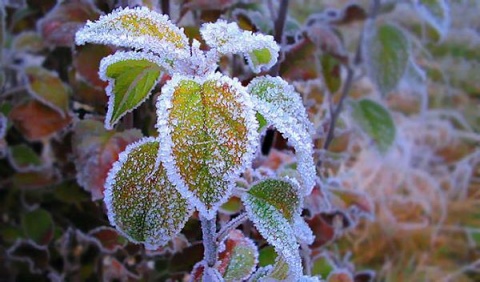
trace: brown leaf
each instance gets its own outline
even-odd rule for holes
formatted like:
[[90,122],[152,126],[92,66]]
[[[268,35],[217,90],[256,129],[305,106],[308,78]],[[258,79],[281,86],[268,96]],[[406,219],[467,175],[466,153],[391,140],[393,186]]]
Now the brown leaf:
[[57,132],[69,125],[71,121],[71,117],[69,116],[63,117],[55,110],[36,101],[31,100],[25,103],[18,105],[10,111],[9,117],[15,126],[23,135],[26,138],[30,141],[38,141],[42,139],[50,137]]
[[76,69],[78,74],[92,85],[104,88],[106,87],[108,83],[100,79],[98,72],[100,64],[101,59],[113,53],[114,50],[110,47],[105,45],[97,45],[87,44],[87,45],[78,47],[78,48],[74,54],[73,61],[73,65]]

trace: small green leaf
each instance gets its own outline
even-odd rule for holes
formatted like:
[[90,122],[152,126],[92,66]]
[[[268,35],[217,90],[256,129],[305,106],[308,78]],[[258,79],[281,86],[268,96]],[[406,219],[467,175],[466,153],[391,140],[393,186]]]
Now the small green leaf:
[[335,270],[335,266],[331,260],[324,254],[320,254],[316,259],[314,259],[311,271],[312,275],[319,275],[324,278],[328,276],[331,272]]
[[42,167],[42,161],[35,151],[31,147],[24,144],[19,144],[21,145],[16,145],[9,147],[9,160],[12,165],[16,170],[21,172],[32,171],[36,171]]
[[105,201],[110,222],[126,237],[133,242],[143,243],[147,249],[156,249],[165,244],[182,229],[192,212],[189,204],[177,191],[175,187],[168,180],[162,164],[156,169],[156,158],[159,148],[159,142],[153,138],[145,138],[135,143],[129,145],[119,158],[110,171],[106,182]]
[[28,67],[25,71],[29,83],[28,85],[28,89],[31,95],[42,103],[50,107],[65,117],[68,110],[69,96],[69,90],[65,84],[60,79],[57,74],[40,67]]
[[238,82],[220,74],[216,73],[203,78],[197,77],[192,78],[176,74],[164,87],[157,103],[157,107],[159,138],[163,147],[159,154],[159,159],[164,162],[169,178],[177,187],[182,194],[192,202],[204,217],[211,219],[220,206],[227,201],[233,188],[235,179],[250,164],[256,149],[257,129],[257,124],[250,100],[244,89]]
[[267,246],[263,248],[262,248],[259,253],[259,265],[260,267],[264,267],[269,265],[273,265],[277,256],[277,254],[274,249],[273,246]]
[[22,226],[25,234],[37,244],[40,245],[46,245],[52,240],[54,233],[54,224],[50,213],[43,209],[37,209],[27,213],[22,216]]
[[104,81],[108,81],[107,94],[109,98],[107,114],[105,121],[105,127],[109,129],[113,128],[113,125],[118,122],[120,118],[137,107],[146,100],[157,83],[164,64],[159,58],[149,53],[135,52],[119,52],[102,59],[100,67],[100,76]]
[[394,89],[398,84],[406,70],[409,60],[410,52],[409,41],[402,30],[394,25],[385,24],[373,29],[371,34],[366,35],[363,47],[364,53],[366,60],[368,74],[383,95]]
[[447,0],[418,0],[414,1],[414,5],[417,11],[423,19],[437,31],[440,36],[440,39],[445,38],[449,28],[450,24],[450,9]]
[[396,132],[396,128],[390,113],[385,107],[369,99],[363,99],[351,104],[353,109],[352,116],[364,132],[375,141],[377,147],[381,153],[386,153],[395,140]]
[[325,54],[321,57],[321,61],[323,76],[326,85],[331,94],[335,94],[339,89],[341,85],[341,65],[339,60],[329,54]]
[[242,197],[248,216],[253,222],[258,231],[285,261],[288,265],[288,270],[294,277],[299,277],[302,272],[300,256],[294,230],[292,226],[295,217],[300,214],[301,198],[298,191],[299,187],[293,180],[287,180],[267,179],[252,186],[250,190]]
[[251,93],[254,106],[258,113],[267,121],[269,125],[272,125],[287,138],[289,142],[295,149],[297,157],[298,169],[304,194],[308,195],[313,188],[315,181],[316,170],[313,158],[313,143],[311,135],[313,132],[313,126],[309,120],[304,106],[300,96],[291,85],[279,77],[264,76],[253,79],[248,86],[249,93]]

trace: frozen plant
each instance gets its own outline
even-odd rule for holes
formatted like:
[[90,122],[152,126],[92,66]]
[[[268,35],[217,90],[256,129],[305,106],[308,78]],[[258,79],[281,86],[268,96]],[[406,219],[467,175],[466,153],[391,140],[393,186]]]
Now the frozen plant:
[[[107,92],[109,99],[105,127],[109,130],[125,115],[144,101],[159,81],[163,72],[172,77],[164,86],[156,104],[158,137],[149,137],[129,145],[109,172],[106,183],[105,198],[109,220],[124,236],[134,242],[143,243],[147,249],[156,249],[165,244],[181,230],[194,209],[198,210],[201,219],[205,251],[204,259],[195,266],[191,279],[209,281],[268,280],[317,281],[319,278],[303,276],[299,245],[313,242],[313,234],[300,215],[304,197],[309,195],[314,185],[315,169],[312,154],[312,127],[299,96],[289,84],[279,77],[261,76],[254,78],[246,88],[239,81],[216,71],[219,58],[224,55],[243,54],[253,72],[258,73],[273,66],[277,60],[279,48],[271,36],[242,31],[235,23],[228,23],[221,20],[203,25],[199,31],[210,49],[204,52],[196,39],[190,46],[188,39],[181,29],[172,24],[165,15],[161,15],[144,8],[126,8],[117,10],[93,22],[88,22],[85,27],[76,33],[76,44],[94,43],[115,45],[133,50],[121,51],[102,59],[99,72],[102,79],[108,81]],[[267,125],[272,125],[289,140],[297,153],[299,178],[264,179],[245,189],[235,187],[236,179],[250,166],[259,144],[259,131]],[[260,233],[275,249],[278,255],[276,263],[271,267],[257,269],[258,249],[252,241],[233,229],[247,217],[252,221]],[[236,195],[241,197],[246,211],[217,232],[216,215],[220,206],[230,198],[234,190]],[[268,123],[260,129],[258,119]]]

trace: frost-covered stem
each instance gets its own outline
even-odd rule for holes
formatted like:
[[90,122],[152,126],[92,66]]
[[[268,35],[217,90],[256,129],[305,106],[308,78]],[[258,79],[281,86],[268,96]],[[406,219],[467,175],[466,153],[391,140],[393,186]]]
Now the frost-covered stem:
[[170,0],[161,0],[161,7],[162,13],[169,16],[170,18]]
[[304,272],[305,274],[310,276],[311,274],[311,269],[312,263],[311,258],[312,252],[308,246],[308,245],[302,243],[300,247],[301,255],[303,259],[304,268]]
[[[334,137],[334,132],[336,124],[338,117],[342,110],[344,101],[350,91],[353,84],[354,72],[353,66],[347,66],[347,74],[346,81],[342,90],[341,96],[338,104],[334,111],[331,114],[330,124],[328,130],[323,149],[326,150],[328,149]],[[379,10],[380,4],[380,0],[372,0],[371,10],[367,21],[372,22],[376,19]],[[354,64],[359,64],[361,61],[361,54],[363,38],[363,34],[365,33],[365,29],[364,29],[361,36],[357,46],[355,57],[353,61]],[[366,26],[370,26],[368,23]]]
[[[283,45],[283,36],[287,13],[288,10],[289,0],[281,0],[278,15],[275,21],[274,26],[274,38],[277,43],[281,46]],[[280,64],[280,59],[272,68],[269,73],[273,76],[277,76],[279,72]]]
[[201,216],[201,225],[203,238],[204,252],[204,259],[207,263],[207,267],[212,267],[216,264],[217,256],[217,246],[215,238],[216,236],[216,217],[211,219],[207,219]]
[[248,217],[246,213],[243,213],[231,220],[218,232],[217,237],[217,241],[220,242],[224,240],[230,231],[234,230],[235,229],[244,222],[248,219]]

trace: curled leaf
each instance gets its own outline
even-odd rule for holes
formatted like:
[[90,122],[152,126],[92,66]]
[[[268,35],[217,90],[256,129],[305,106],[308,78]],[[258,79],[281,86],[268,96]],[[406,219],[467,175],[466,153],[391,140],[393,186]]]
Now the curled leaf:
[[110,223],[131,241],[145,244],[147,249],[155,249],[165,244],[182,229],[191,214],[191,209],[189,204],[177,191],[174,186],[168,181],[165,170],[161,164],[158,168],[155,166],[157,153],[159,149],[159,142],[153,138],[145,138],[137,142],[129,145],[120,155],[119,159],[110,171],[106,182],[105,199]]
[[252,97],[255,108],[266,120],[271,125],[275,126],[288,140],[296,150],[298,167],[297,168],[302,180],[302,186],[304,190],[304,194],[309,195],[314,186],[316,173],[315,165],[313,159],[313,145],[311,135],[313,132],[313,127],[307,116],[303,103],[299,95],[290,84],[279,77],[274,77],[266,76],[253,79],[248,86],[248,90]]
[[[208,45],[216,49],[221,54],[244,54],[251,69],[256,73],[258,73],[263,70],[267,70],[273,66],[277,61],[279,48],[271,35],[255,34],[248,31],[242,31],[236,23],[228,23],[222,20],[220,20],[214,23],[206,23],[201,27],[200,32],[202,36]],[[242,41],[242,45],[238,43]]]
[[246,237],[238,230],[234,230],[229,233],[227,238],[223,243],[225,249],[219,253],[219,263],[216,267],[222,275],[225,281],[243,281],[249,277],[253,272],[258,262],[258,251],[256,246],[252,240]]
[[130,8],[118,9],[107,15],[101,17],[95,22],[87,22],[86,26],[76,33],[76,43],[82,45],[88,42],[92,43],[116,45],[116,46],[133,48],[139,50],[151,51],[160,55],[171,54],[176,54],[180,56],[188,55],[188,40],[183,31],[171,23],[166,15],[162,15],[150,10],[145,7],[139,7],[135,8]]
[[150,53],[140,52],[118,52],[101,60],[99,73],[101,79],[109,83],[106,90],[109,98],[107,113],[105,120],[105,127],[109,129],[113,128],[113,125],[118,122],[120,118],[137,107],[146,100],[157,83],[159,79],[162,67],[167,65],[160,58]]
[[181,193],[192,202],[204,217],[211,219],[222,203],[226,202],[234,185],[234,179],[250,165],[257,142],[257,123],[249,96],[239,82],[217,73],[204,78],[175,75],[164,87],[157,103],[158,127],[160,142],[162,146],[159,152],[159,160],[163,162],[167,171],[170,181],[175,184]]
[[294,228],[292,226],[296,216],[300,215],[301,198],[298,189],[298,185],[293,180],[285,179],[280,180],[274,179],[267,179],[252,186],[250,190],[242,197],[248,216],[253,222],[260,233],[267,241],[270,245],[274,246],[276,252],[280,255],[287,265],[289,275],[299,277],[302,272],[301,261],[298,248],[300,248],[296,241]]

